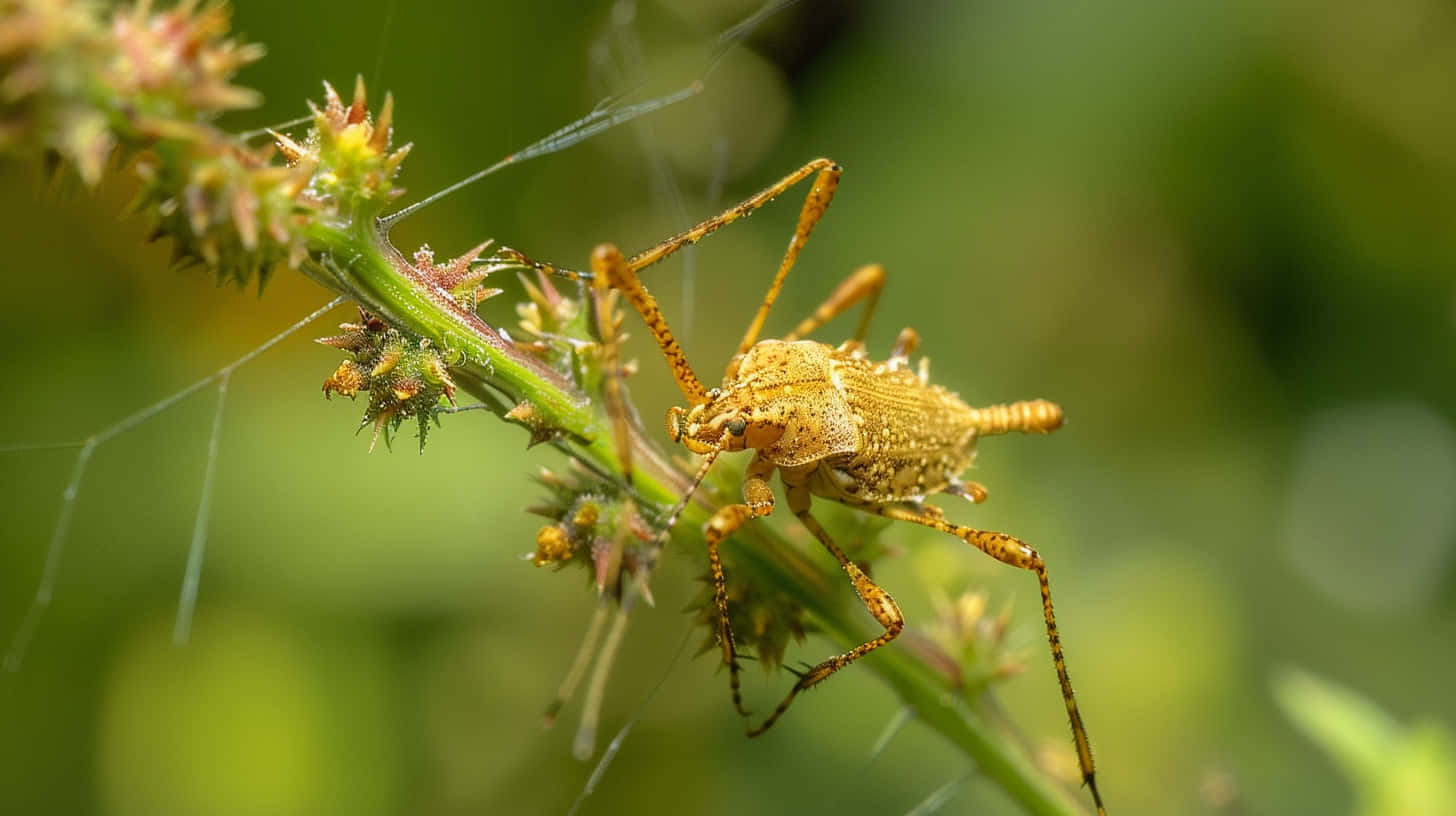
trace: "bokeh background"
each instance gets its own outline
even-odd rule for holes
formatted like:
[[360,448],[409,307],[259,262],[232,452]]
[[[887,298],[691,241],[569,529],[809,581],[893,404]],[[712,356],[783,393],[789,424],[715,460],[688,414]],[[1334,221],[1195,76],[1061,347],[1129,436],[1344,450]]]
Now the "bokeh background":
[[[901,326],[917,327],[936,378],[975,404],[1045,396],[1065,406],[1071,422],[1054,437],[989,439],[973,476],[991,489],[988,504],[951,510],[960,521],[1016,533],[1039,546],[1050,565],[1068,657],[1113,813],[1451,813],[1379,790],[1393,779],[1429,792],[1451,771],[1456,593],[1456,9],[1438,0],[1360,3],[1112,1],[1080,5],[805,2],[776,16],[713,72],[703,97],[562,154],[510,169],[402,225],[398,242],[457,253],[487,236],[564,263],[581,263],[598,240],[639,248],[822,154],[848,169],[770,325],[784,331],[857,264],[880,260],[892,274],[869,345],[883,355]],[[339,354],[307,342],[350,315],[343,310],[235,374],[226,407],[199,607],[189,647],[173,648],[170,631],[198,502],[213,406],[210,390],[99,449],[82,487],[54,598],[20,671],[0,675],[0,809],[10,813],[209,814],[565,813],[592,770],[569,752],[579,701],[550,732],[538,724],[594,606],[579,572],[550,573],[520,560],[539,521],[519,512],[538,492],[525,475],[557,458],[486,415],[454,416],[421,457],[410,440],[372,454],[353,429],[361,407],[319,397]],[[421,196],[551,131],[642,75],[644,95],[692,80],[718,33],[753,11],[754,2],[580,3],[247,3],[236,8],[236,28],[271,50],[241,81],[266,92],[267,106],[230,120],[241,129],[294,118],[325,78],[346,87],[357,72],[397,95],[397,139],[416,142],[403,182]],[[0,164],[6,287],[0,325],[4,443],[73,442],[217,369],[328,299],[311,283],[281,275],[260,297],[168,268],[166,247],[144,244],[119,180],[94,193],[43,181],[34,168]],[[700,553],[679,552],[655,579],[659,606],[636,616],[603,709],[604,730],[641,718],[582,813],[903,813],[969,770],[964,759],[913,723],[870,759],[897,703],[868,671],[848,671],[802,702],[768,738],[745,742],[714,658],[681,656]],[[1064,757],[1068,740],[1030,578],[918,529],[887,534],[905,552],[878,572],[913,620],[926,618],[933,592],[984,587],[994,608],[1010,603],[1028,669],[996,695],[1031,750]],[[699,369],[710,373],[734,347],[793,225],[796,194],[651,274]],[[74,452],[40,450],[1,457],[0,636],[9,637],[34,592]],[[1352,732],[1341,738],[1387,766],[1362,778],[1350,756],[1306,736],[1345,727],[1291,715],[1307,689],[1294,669],[1349,690],[1399,744]],[[638,404],[653,423],[676,393],[651,349],[639,344]],[[973,775],[954,789],[946,812],[1014,813],[997,789]],[[749,696],[765,707],[788,682],[751,673]],[[495,321],[513,324],[508,295],[491,303]],[[798,656],[816,660],[829,647],[811,639]]]

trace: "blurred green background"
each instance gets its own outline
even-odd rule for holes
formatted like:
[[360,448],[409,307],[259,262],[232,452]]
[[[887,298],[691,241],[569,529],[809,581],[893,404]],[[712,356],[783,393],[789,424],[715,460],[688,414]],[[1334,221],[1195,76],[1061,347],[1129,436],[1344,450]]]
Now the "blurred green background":
[[[783,332],[856,265],[880,260],[892,274],[869,345],[883,355],[902,325],[918,328],[935,377],[974,404],[1047,396],[1071,418],[1055,437],[989,439],[971,476],[991,490],[987,505],[950,509],[956,520],[1021,535],[1048,558],[1069,660],[1112,813],[1375,813],[1369,797],[1275,704],[1274,679],[1288,666],[1328,679],[1449,748],[1456,630],[1456,8],[1438,0],[1359,3],[1113,1],[1082,5],[940,2],[803,3],[777,16],[712,74],[703,97],[565,153],[510,169],[399,227],[397,242],[454,254],[487,237],[572,265],[603,239],[636,249],[823,154],[846,166],[843,184],[770,323]],[[407,439],[390,454],[351,434],[362,407],[318,396],[340,355],[307,341],[350,315],[343,309],[236,374],[227,403],[200,601],[190,647],[173,649],[169,636],[201,486],[213,401],[202,394],[100,449],[83,484],[54,599],[20,672],[0,674],[0,810],[13,813],[208,814],[564,813],[591,772],[569,752],[579,701],[547,732],[539,717],[570,662],[593,604],[579,573],[540,571],[521,561],[539,521],[519,512],[538,492],[524,475],[559,458],[482,414],[451,417],[422,457]],[[295,118],[324,78],[346,87],[357,72],[397,95],[397,140],[416,143],[402,181],[417,198],[580,116],[633,70],[657,78],[644,92],[691,80],[715,37],[757,4],[642,0],[634,18],[600,3],[249,3],[236,8],[236,29],[271,50],[241,81],[266,93],[267,107],[229,120],[242,129]],[[328,299],[315,285],[283,275],[259,297],[168,269],[166,247],[141,243],[142,225],[118,216],[130,189],[115,181],[96,194],[42,181],[34,168],[0,164],[0,210],[9,282],[0,327],[5,443],[74,441],[216,369]],[[848,671],[805,700],[764,740],[745,741],[714,658],[677,659],[702,554],[678,551],[655,578],[658,608],[637,614],[605,701],[603,729],[642,717],[583,813],[903,813],[967,769],[965,760],[913,723],[873,762],[869,753],[897,705],[869,671]],[[905,554],[878,570],[913,622],[927,618],[932,592],[984,586],[994,607],[1011,602],[1028,670],[997,693],[1032,750],[1062,757],[1069,742],[1030,579],[951,542],[907,527],[886,534]],[[651,277],[701,373],[731,354],[792,227],[798,192]],[[3,454],[0,636],[9,637],[35,590],[73,452]],[[649,346],[633,389],[651,425],[677,394]],[[946,812],[1015,812],[987,781],[960,785]],[[762,709],[788,682],[749,673],[749,700]],[[488,314],[512,326],[512,281]],[[813,639],[797,656],[816,661],[829,647]]]

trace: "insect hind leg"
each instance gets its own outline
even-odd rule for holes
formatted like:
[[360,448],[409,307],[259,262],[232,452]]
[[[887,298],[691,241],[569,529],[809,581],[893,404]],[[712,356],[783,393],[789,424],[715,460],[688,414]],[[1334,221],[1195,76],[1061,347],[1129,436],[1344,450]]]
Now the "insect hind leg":
[[799,674],[799,679],[771,714],[758,726],[748,731],[746,736],[755,737],[767,731],[788,709],[799,693],[822,682],[839,670],[895,639],[904,630],[905,620],[898,606],[889,593],[877,585],[859,566],[849,559],[824,528],[810,513],[810,495],[807,485],[790,486],[786,484],[787,499],[795,515],[837,560],[852,582],[856,592],[869,612],[885,628],[881,634],[842,654],[829,658]]
[[1095,782],[1095,768],[1090,745],[1069,677],[1055,618],[1046,567],[1042,558],[1034,548],[1017,538],[1001,533],[974,529],[951,523],[936,515],[927,514],[902,505],[886,505],[873,507],[873,512],[888,518],[911,522],[936,529],[959,538],[999,561],[1033,572],[1038,579],[1047,634],[1060,688],[1069,718],[1084,784],[1089,788],[1100,816],[1105,816],[1105,809]]
[[756,343],[766,318],[801,250],[812,231],[824,214],[832,200],[843,169],[831,160],[822,158],[812,161],[755,197],[762,197],[765,202],[783,190],[812,173],[817,172],[815,180],[803,203],[795,230],[771,285],[742,340],[738,352],[743,354]]

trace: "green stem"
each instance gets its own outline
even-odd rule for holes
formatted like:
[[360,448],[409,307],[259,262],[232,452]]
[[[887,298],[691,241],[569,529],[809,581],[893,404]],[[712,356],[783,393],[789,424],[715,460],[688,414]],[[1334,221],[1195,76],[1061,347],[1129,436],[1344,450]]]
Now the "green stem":
[[1060,786],[1054,784],[1003,734],[996,730],[958,695],[947,688],[942,677],[927,662],[916,658],[908,649],[881,649],[867,658],[867,665],[890,685],[917,717],[975,761],[981,773],[994,780],[1030,814],[1076,814],[1084,812]]
[[454,366],[473,375],[473,379],[493,383],[513,399],[529,401],[545,424],[580,439],[591,440],[597,433],[597,420],[589,400],[559,374],[516,350],[472,311],[463,310],[449,295],[424,281],[371,218],[362,217],[343,227],[314,222],[308,229],[309,243],[321,249],[314,255],[324,274],[322,281],[396,327],[428,340],[458,356]]

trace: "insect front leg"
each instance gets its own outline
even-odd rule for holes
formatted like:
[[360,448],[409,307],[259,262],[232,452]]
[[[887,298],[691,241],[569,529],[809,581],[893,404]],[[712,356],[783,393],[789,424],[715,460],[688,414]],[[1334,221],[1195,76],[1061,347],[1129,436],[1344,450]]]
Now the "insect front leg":
[[639,313],[656,341],[684,397],[694,406],[706,401],[706,390],[694,372],[654,297],[643,286],[634,269],[615,245],[601,244],[593,250],[591,264],[596,280],[594,287],[608,286],[621,292]]
[[937,514],[924,513],[902,505],[874,506],[873,511],[885,517],[916,523],[954,535],[1001,562],[1033,572],[1039,581],[1045,623],[1051,652],[1072,730],[1082,776],[1093,797],[1099,814],[1105,812],[1095,781],[1095,769],[1089,741],[1075,698],[1066,665],[1055,619],[1045,562],[1034,548],[1017,538],[1001,533],[979,530],[950,523]]
[[728,609],[726,583],[719,553],[719,544],[750,519],[770,514],[774,507],[774,497],[768,481],[774,470],[774,464],[761,457],[756,457],[748,468],[743,487],[744,503],[724,506],[711,517],[704,529],[714,590],[714,597],[718,621],[718,633],[724,664],[729,667],[732,698],[735,709],[743,716],[749,716],[742,703],[740,672]]
[[748,737],[755,737],[765,732],[785,713],[799,693],[823,681],[836,672],[872,651],[892,641],[904,628],[905,620],[898,606],[889,593],[877,585],[859,566],[849,559],[810,512],[811,497],[807,483],[791,484],[786,477],[785,485],[788,504],[795,515],[839,562],[868,611],[885,628],[882,634],[848,651],[819,663],[805,671],[783,700],[762,724],[748,732]]

